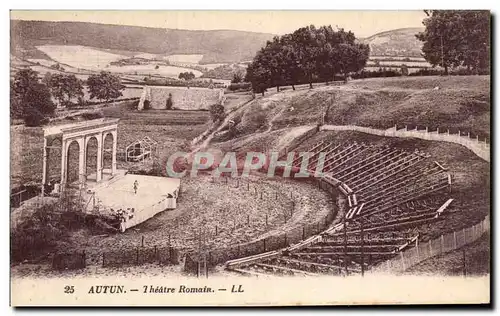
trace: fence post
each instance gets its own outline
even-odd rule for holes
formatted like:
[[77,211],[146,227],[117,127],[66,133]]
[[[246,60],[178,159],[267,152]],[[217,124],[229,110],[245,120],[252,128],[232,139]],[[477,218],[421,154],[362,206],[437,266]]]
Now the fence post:
[[444,241],[444,235],[441,235],[441,253],[445,252]]
[[139,264],[139,248],[136,248],[136,264]]
[[266,252],[266,238],[264,238],[263,241],[263,252]]
[[457,244],[456,231],[454,231],[453,234],[453,249],[456,249],[457,248]]
[[417,256],[417,263],[420,262],[420,254],[419,250],[418,235],[415,241],[415,245]]
[[407,270],[406,269],[406,265],[405,265],[403,252],[400,252],[400,259],[402,263],[403,271]]
[[141,246],[144,247],[144,235],[142,235],[141,238]]
[[429,240],[428,244],[429,246],[429,251],[430,257],[433,257],[432,241],[433,240]]
[[103,252],[102,257],[103,255],[102,265],[104,268],[105,264],[105,252]]

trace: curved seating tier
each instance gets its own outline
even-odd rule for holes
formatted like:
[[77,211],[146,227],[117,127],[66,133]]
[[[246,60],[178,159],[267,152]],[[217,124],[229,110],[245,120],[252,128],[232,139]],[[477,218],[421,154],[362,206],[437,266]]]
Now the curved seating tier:
[[318,236],[270,255],[255,256],[252,260],[237,260],[226,263],[226,268],[243,274],[254,275],[270,274],[287,275],[341,274],[357,273],[394,256],[403,249],[410,246],[418,237],[418,226],[441,220],[443,212],[452,200],[446,196],[451,184],[451,176],[443,165],[435,161],[427,154],[416,150],[411,151],[385,146],[375,146],[356,142],[344,144],[321,142],[311,147],[308,156],[297,156],[293,161],[293,168],[303,168],[305,164],[312,175],[320,169],[323,173],[321,181],[328,186],[327,191],[331,192],[334,188],[341,192],[345,199],[345,206],[339,204],[343,218],[343,222],[331,227]]

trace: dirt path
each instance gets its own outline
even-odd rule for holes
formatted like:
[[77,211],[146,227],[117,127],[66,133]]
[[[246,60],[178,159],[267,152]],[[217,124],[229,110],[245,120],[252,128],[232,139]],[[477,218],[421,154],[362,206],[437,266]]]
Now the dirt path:
[[224,128],[226,127],[230,120],[234,118],[236,114],[237,111],[245,107],[250,105],[254,102],[260,98],[256,98],[254,99],[246,102],[237,107],[236,107],[226,116],[221,124],[213,131],[209,134],[201,144],[195,145],[190,154],[191,155],[192,155],[199,151],[208,147],[211,141],[217,132],[219,132]]

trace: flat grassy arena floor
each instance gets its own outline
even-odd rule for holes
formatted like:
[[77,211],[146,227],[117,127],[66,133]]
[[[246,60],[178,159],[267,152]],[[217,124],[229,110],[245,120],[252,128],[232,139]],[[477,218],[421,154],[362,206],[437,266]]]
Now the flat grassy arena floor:
[[77,250],[85,250],[92,262],[97,263],[102,252],[130,248],[140,245],[144,235],[145,246],[167,246],[169,242],[173,246],[184,251],[196,249],[200,232],[204,238],[209,249],[219,249],[255,240],[294,229],[310,223],[315,223],[332,211],[332,202],[329,195],[310,183],[281,179],[275,180],[256,175],[239,179],[229,178],[227,185],[224,178],[215,179],[206,175],[195,178],[181,178],[181,193],[175,210],[162,212],[145,222],[128,230],[122,234],[114,234],[107,236],[93,236],[85,229],[74,232],[68,240],[68,245]]

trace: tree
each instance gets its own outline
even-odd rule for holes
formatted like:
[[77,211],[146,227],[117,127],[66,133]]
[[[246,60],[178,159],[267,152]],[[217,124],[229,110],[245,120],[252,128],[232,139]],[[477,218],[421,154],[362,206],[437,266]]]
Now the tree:
[[299,66],[298,55],[296,51],[293,43],[291,34],[285,34],[280,38],[281,46],[281,56],[282,54],[284,68],[286,69],[286,81],[292,85],[292,89],[295,90],[295,83],[298,83],[303,74]]
[[262,93],[263,97],[266,90],[270,85],[270,81],[271,75],[269,70],[262,61],[263,54],[265,50],[261,49],[254,58],[253,62],[249,65],[247,69],[247,73],[245,77],[245,82],[251,82],[252,86],[254,92],[258,93]]
[[343,75],[345,82],[349,74],[353,72],[357,72],[363,69],[366,65],[369,55],[369,49],[368,45],[364,44],[349,44],[341,43],[336,49],[333,54],[333,57],[336,62],[334,68],[335,72]]
[[87,84],[91,99],[96,98],[100,100],[104,100],[107,102],[112,99],[122,96],[122,90],[126,87],[121,84],[119,77],[112,75],[110,72],[102,71],[100,72],[102,73],[89,76],[87,80]]
[[490,63],[490,11],[452,10],[432,10],[424,12],[429,16],[423,21],[426,31],[416,34],[416,38],[423,42],[422,52],[424,57],[431,65],[443,67],[446,75],[448,72],[449,68],[463,66],[477,70],[488,68]]
[[14,117],[19,117],[23,118],[28,126],[36,126],[40,124],[45,117],[50,116],[54,114],[55,106],[52,101],[50,91],[45,84],[41,83],[38,78],[38,73],[30,69],[22,69],[16,73],[10,87],[11,115]]
[[191,80],[195,78],[195,76],[193,72],[184,72],[180,73],[178,77],[179,79],[183,79],[187,81]]
[[216,104],[211,105],[209,111],[210,109],[210,114],[213,122],[215,123],[223,120],[225,116],[224,106],[220,103],[216,103]]
[[268,87],[276,86],[278,92],[281,85],[290,84],[294,90],[297,83],[308,82],[311,89],[312,83],[318,79],[328,81],[334,79],[336,73],[341,73],[346,80],[350,73],[362,70],[366,65],[369,54],[369,46],[355,42],[356,38],[352,32],[341,29],[335,30],[330,26],[324,26],[317,28],[313,25],[297,29],[291,34],[286,34],[280,37],[274,37],[272,41],[268,41],[262,49],[258,51],[252,62],[248,67],[245,81],[251,82],[255,92],[263,93]]
[[316,39],[317,32],[314,24],[306,27],[300,28],[292,33],[292,42],[294,45],[294,49],[296,53],[297,61],[300,68],[305,75],[311,89],[313,88],[312,83],[314,74],[316,73],[318,62],[318,60],[321,56],[321,50]]
[[235,72],[233,75],[233,79],[232,77],[231,83],[239,83],[243,80],[243,76],[241,72]]
[[43,80],[50,90],[52,94],[59,102],[62,105],[70,103],[73,98],[84,97],[82,81],[78,79],[75,75],[56,74],[50,75],[50,73],[47,73]]

